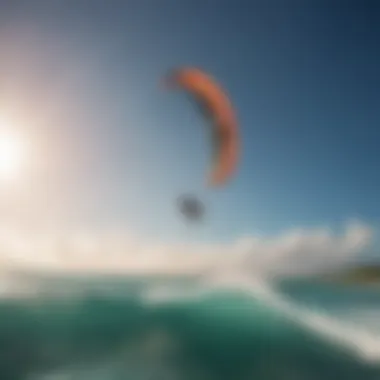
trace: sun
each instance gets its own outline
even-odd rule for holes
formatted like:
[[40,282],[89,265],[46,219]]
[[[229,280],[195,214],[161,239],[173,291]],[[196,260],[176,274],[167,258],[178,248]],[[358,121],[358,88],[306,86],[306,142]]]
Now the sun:
[[20,137],[15,134],[9,133],[5,133],[0,131],[0,180],[6,180],[11,179],[19,175],[20,170],[24,159],[24,145]]

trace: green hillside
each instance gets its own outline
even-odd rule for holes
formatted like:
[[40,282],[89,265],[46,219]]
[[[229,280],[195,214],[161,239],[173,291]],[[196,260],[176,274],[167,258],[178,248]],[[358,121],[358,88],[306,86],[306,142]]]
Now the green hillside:
[[332,274],[324,276],[323,275],[323,279],[329,282],[347,283],[358,284],[373,284],[380,283],[380,264],[375,265],[366,265],[348,269],[339,273]]

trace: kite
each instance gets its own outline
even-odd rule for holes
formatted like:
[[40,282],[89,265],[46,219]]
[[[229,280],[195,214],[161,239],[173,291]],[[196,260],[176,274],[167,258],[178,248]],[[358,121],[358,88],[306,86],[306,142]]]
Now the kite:
[[198,108],[211,126],[212,135],[213,159],[207,182],[210,187],[220,187],[228,183],[232,178],[235,173],[239,159],[240,153],[240,142],[239,137],[238,124],[234,109],[228,96],[219,84],[210,75],[199,69],[195,68],[185,68],[173,69],[165,79],[165,84],[172,89],[176,88],[181,89],[187,92],[198,106]]

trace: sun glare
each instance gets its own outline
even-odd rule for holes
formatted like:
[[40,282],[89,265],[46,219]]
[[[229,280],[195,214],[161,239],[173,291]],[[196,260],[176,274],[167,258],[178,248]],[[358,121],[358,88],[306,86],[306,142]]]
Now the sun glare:
[[18,175],[24,156],[24,147],[21,140],[15,135],[3,133],[0,132],[0,180],[5,180],[13,178]]

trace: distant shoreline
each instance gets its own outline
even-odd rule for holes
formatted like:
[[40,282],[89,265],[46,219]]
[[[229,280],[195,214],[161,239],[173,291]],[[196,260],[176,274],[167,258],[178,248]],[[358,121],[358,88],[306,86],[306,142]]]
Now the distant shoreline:
[[340,272],[333,274],[324,275],[318,278],[326,283],[332,283],[346,285],[357,285],[380,286],[380,265],[372,265],[360,266],[353,268]]

